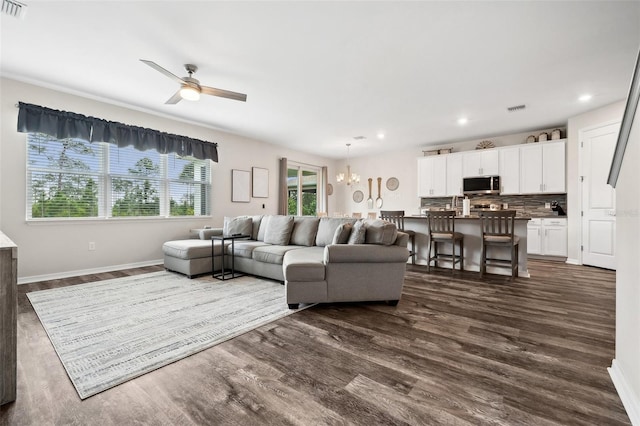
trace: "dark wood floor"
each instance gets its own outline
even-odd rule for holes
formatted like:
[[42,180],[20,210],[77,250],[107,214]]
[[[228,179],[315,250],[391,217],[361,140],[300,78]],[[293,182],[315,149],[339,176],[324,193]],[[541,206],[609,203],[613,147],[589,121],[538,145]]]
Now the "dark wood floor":
[[421,267],[409,267],[402,299],[396,308],[381,303],[317,305],[82,401],[78,397],[24,293],[30,291],[159,270],[153,267],[20,286],[18,330],[18,400],[0,408],[0,423],[14,425],[109,425],[140,424],[179,425],[206,424],[301,424],[421,424],[480,424],[529,425],[564,424],[605,425],[630,424],[606,370],[614,356],[615,272],[532,259],[529,264],[532,278],[512,281],[494,275],[482,283],[473,272],[451,278],[448,271],[427,272]]

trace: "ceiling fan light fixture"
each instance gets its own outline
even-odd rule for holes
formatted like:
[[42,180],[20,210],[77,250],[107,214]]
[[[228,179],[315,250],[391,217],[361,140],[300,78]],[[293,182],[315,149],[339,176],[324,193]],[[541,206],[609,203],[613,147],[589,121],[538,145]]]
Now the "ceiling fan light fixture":
[[196,101],[200,99],[200,92],[194,87],[187,85],[183,85],[180,90],[180,95],[183,99],[192,101]]

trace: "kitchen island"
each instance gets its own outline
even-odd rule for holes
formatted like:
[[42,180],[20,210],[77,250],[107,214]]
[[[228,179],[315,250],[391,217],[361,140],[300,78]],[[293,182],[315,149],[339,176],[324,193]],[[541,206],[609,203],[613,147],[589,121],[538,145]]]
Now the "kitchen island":
[[[464,257],[463,270],[480,272],[481,239],[480,219],[478,215],[474,215],[473,210],[470,216],[456,216],[455,223],[455,231],[464,234]],[[427,265],[429,242],[427,217],[423,215],[405,216],[404,226],[406,230],[413,230],[416,234],[415,238],[416,264]],[[527,263],[527,224],[530,219],[529,217],[515,217],[514,235],[519,237],[519,253],[518,276],[529,278]],[[488,252],[490,257],[509,258],[508,249],[491,247]],[[487,266],[487,274],[510,275],[510,269]],[[440,252],[450,253],[451,244],[443,244]],[[450,268],[452,262],[444,261],[439,261],[438,266]],[[493,250],[503,250],[498,252]]]

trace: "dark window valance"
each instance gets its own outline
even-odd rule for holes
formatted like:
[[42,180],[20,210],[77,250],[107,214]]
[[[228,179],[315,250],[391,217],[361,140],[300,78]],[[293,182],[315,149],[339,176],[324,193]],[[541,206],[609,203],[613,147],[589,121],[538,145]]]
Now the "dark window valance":
[[19,102],[19,109],[17,131],[24,133],[43,133],[60,139],[77,138],[92,142],[107,142],[121,147],[130,146],[142,151],[150,149],[154,149],[162,154],[174,153],[184,156],[192,156],[199,159],[208,159],[218,162],[217,144],[183,136],[166,133],[155,130],[114,122],[70,112],[55,110],[40,106]]

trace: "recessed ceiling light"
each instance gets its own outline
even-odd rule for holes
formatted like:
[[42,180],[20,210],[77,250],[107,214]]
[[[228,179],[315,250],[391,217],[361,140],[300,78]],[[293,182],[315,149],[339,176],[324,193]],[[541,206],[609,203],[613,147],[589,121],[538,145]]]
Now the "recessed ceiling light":
[[578,100],[582,102],[586,102],[590,100],[592,97],[592,95],[588,94],[584,94],[579,97]]
[[385,138],[385,134],[381,132],[380,132],[377,134],[377,138],[382,140],[383,139]]
[[457,122],[460,125],[464,125],[468,123],[468,119],[466,117],[462,117],[458,119]]

